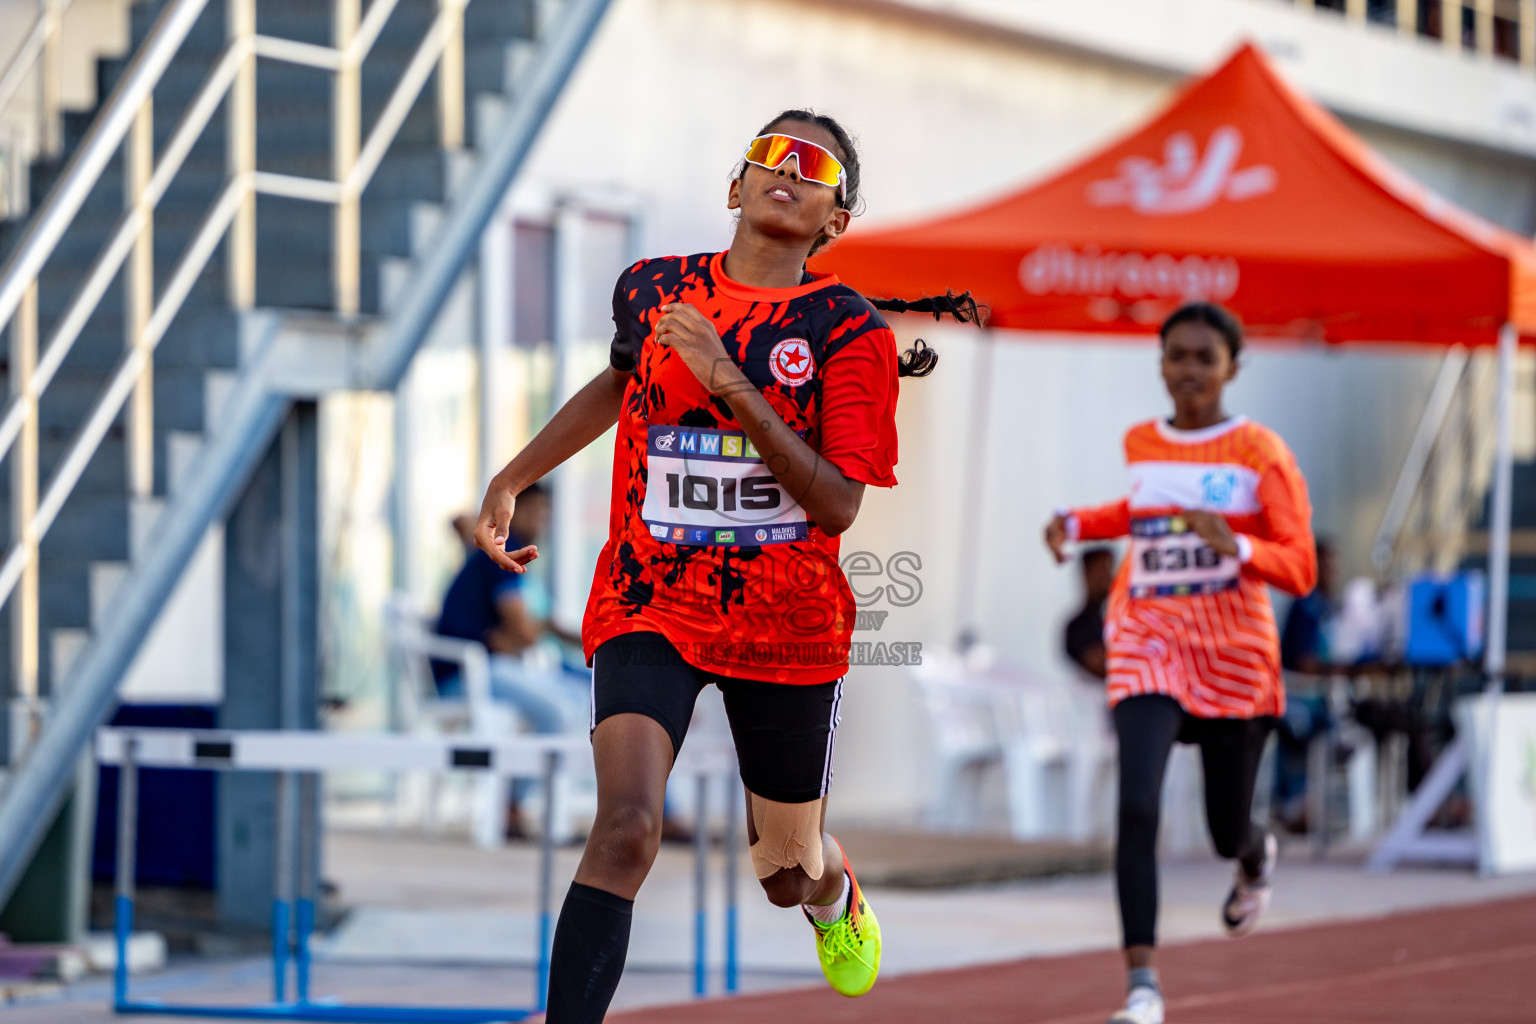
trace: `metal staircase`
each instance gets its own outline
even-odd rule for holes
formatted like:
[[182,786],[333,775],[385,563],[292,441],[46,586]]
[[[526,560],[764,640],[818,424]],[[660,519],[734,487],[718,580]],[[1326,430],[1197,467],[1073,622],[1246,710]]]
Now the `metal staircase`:
[[291,401],[341,388],[393,389],[456,281],[606,8],[607,0],[233,0],[147,0],[133,8],[133,58],[100,62],[103,102],[91,118],[65,119],[64,159],[33,166],[33,216],[0,226],[0,325],[11,328],[0,450],[8,466],[0,588],[13,627],[0,635],[11,704],[6,783],[0,793],[0,903],[9,894],[57,805],[92,731],[110,713],[116,686],[210,524],[219,520],[279,430]]
[[[1517,365],[1514,329],[1505,327],[1498,353],[1472,355],[1457,347],[1446,354],[1372,550],[1375,567],[1382,578],[1399,582],[1418,570],[1445,572],[1459,568],[1485,568],[1490,588],[1486,645],[1482,663],[1484,697],[1492,707],[1509,679],[1536,679],[1536,463],[1515,463],[1513,416],[1523,405],[1529,415],[1536,382]],[[1431,827],[1437,811],[1487,749],[1474,752],[1472,743],[1459,734],[1443,749],[1367,862],[1371,870],[1385,870],[1404,862],[1467,863],[1488,871],[1492,864],[1486,815],[1477,814],[1475,830],[1439,830]],[[1483,798],[1474,780],[1473,799]]]
[[[1382,579],[1397,582],[1419,571],[1449,572],[1461,568],[1488,569],[1499,366],[1494,352],[1471,353],[1458,347],[1447,352],[1378,533],[1373,552],[1373,564]],[[1513,465],[1508,620],[1508,663],[1511,677],[1536,677],[1536,463],[1524,462]],[[1536,381],[1519,377],[1514,387],[1529,398]]]

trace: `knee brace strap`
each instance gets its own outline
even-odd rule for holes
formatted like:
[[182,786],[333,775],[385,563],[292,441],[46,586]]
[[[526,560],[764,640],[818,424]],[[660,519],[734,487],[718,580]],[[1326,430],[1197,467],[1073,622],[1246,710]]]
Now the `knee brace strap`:
[[823,848],[821,826],[821,800],[790,804],[769,800],[750,793],[751,814],[758,838],[749,851],[756,875],[761,880],[781,870],[799,866],[811,880],[819,879],[823,871]]

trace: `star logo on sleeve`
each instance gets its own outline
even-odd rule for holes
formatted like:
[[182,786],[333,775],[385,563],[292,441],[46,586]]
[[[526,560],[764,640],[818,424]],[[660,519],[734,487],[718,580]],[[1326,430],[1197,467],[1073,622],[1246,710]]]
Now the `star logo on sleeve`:
[[808,341],[798,338],[788,338],[780,341],[772,348],[769,358],[770,369],[776,379],[781,383],[790,387],[796,387],[810,380],[814,372],[814,362]]

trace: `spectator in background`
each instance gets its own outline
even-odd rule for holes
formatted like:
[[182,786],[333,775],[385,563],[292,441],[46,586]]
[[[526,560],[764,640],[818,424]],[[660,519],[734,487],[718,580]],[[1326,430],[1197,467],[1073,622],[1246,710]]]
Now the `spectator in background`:
[[1271,815],[1291,832],[1306,832],[1307,747],[1333,725],[1324,689],[1320,686],[1297,687],[1296,675],[1319,677],[1333,669],[1329,640],[1332,623],[1339,611],[1336,595],[1336,558],[1330,541],[1319,539],[1316,546],[1318,571],[1316,587],[1309,593],[1294,600],[1287,614],[1281,636],[1281,662],[1290,684],[1287,705],[1277,727],[1276,772]]
[[[582,716],[574,687],[560,679],[560,671],[530,671],[522,658],[545,634],[579,644],[578,639],[531,612],[523,592],[527,577],[502,569],[473,544],[474,516],[457,516],[452,525],[466,546],[466,560],[446,592],[435,631],[441,636],[479,641],[489,652],[491,697],[516,709],[531,733],[544,734],[559,733]],[[551,504],[548,491],[536,483],[521,493],[505,546],[511,552],[536,543],[548,526]],[[464,684],[456,664],[433,659],[432,670],[439,692],[445,696],[461,696]],[[508,813],[508,835],[521,834],[514,789],[514,802]]]
[[1068,657],[1096,679],[1103,680],[1107,674],[1104,623],[1105,604],[1110,593],[1115,573],[1114,552],[1108,547],[1095,547],[1083,552],[1080,560],[1084,589],[1084,602],[1082,607],[1068,623],[1065,632],[1065,649]]
[[1281,658],[1283,668],[1288,671],[1315,675],[1326,672],[1330,664],[1327,626],[1338,610],[1335,594],[1336,582],[1336,561],[1331,542],[1321,538],[1316,544],[1318,572],[1316,588],[1308,594],[1293,601],[1286,617],[1281,638]]
[[[537,619],[530,611],[522,593],[525,577],[502,569],[472,543],[474,516],[457,516],[452,525],[466,546],[466,561],[446,591],[436,630],[442,636],[481,641],[492,655],[520,656],[547,633],[566,639],[572,638],[546,619]],[[547,528],[551,507],[548,491],[536,483],[525,492],[528,497],[513,522],[507,546],[510,551],[536,543]],[[449,694],[458,692],[457,668],[450,663],[434,662],[434,673],[440,691]],[[537,709],[524,712],[532,719],[541,715]],[[493,664],[493,688],[497,673]]]

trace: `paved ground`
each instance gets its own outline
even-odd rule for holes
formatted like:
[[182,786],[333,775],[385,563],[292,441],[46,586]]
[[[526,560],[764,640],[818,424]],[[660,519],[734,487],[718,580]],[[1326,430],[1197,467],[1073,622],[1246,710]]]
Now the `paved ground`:
[[[1260,933],[1246,939],[1180,944],[1163,950],[1162,965],[1169,1021],[1181,1024],[1394,1024],[1530,1022],[1536,990],[1536,897],[1461,907],[1405,913],[1371,920]],[[927,1024],[934,1021],[963,1021],[969,1024],[1100,1024],[1123,983],[1117,954],[1104,951],[885,979],[867,996],[851,1001],[818,989],[643,1010],[617,1016],[616,1024],[686,1024],[729,1020],[733,1024],[779,1024],[786,1020],[868,1024]]]
[[[481,852],[461,842],[338,832],[329,836],[325,872],[356,911],[320,951],[329,959],[317,968],[314,992],[357,1001],[521,1006],[531,997],[536,875],[530,847]],[[887,936],[884,978],[1092,951],[1090,956],[1007,965],[988,991],[1030,991],[1055,977],[1049,962],[1082,974],[1083,1003],[1062,1002],[1059,1014],[1102,1014],[1103,986],[1119,988],[1113,948],[1118,939],[1111,878],[1098,874],[945,889],[870,888]],[[1176,1020],[1245,1019],[1190,1015],[1213,998],[1211,1013],[1237,1010],[1217,982],[1195,984],[1204,957],[1184,950],[1208,947],[1211,956],[1259,955],[1271,940],[1308,925],[1536,894],[1536,875],[1484,880],[1465,872],[1418,870],[1369,876],[1348,858],[1319,862],[1299,847],[1283,854],[1276,898],[1262,934],[1241,943],[1189,946],[1220,934],[1216,908],[1231,878],[1227,866],[1205,859],[1174,862],[1164,870],[1162,935],[1168,949],[1170,994],[1198,1001],[1181,1007]],[[688,1001],[692,992],[692,862],[688,847],[667,846],[637,904],[630,965],[615,1005],[629,1009]],[[755,994],[807,990],[806,999],[825,995],[804,923],[796,914],[768,906],[749,877],[742,880],[742,988]],[[270,996],[267,966],[246,958],[173,964],[171,970],[135,982],[136,994],[174,1001],[257,1002]],[[1520,940],[1506,947],[1481,945],[1464,950],[1404,946],[1415,968],[1478,976],[1491,991],[1529,979],[1536,962],[1520,960]],[[0,1024],[106,1024],[108,990],[99,979],[0,1009]],[[718,851],[712,888],[711,988],[720,990]],[[809,1019],[891,1020],[899,1018],[835,1016],[866,1003],[832,1000]],[[892,857],[876,848],[878,837],[845,836],[856,867],[863,844],[869,861]],[[567,849],[556,858],[556,891],[563,894],[579,854]],[[1282,944],[1274,955],[1302,964],[1315,939],[1305,939],[1297,950]],[[1372,950],[1379,925],[1368,922],[1348,941]],[[1344,982],[1381,966],[1340,960]],[[1304,978],[1253,979],[1255,985],[1300,985]],[[1010,1003],[1011,1016],[975,1017],[975,1021],[1031,1019]],[[717,1005],[703,1019],[735,1021]],[[1516,904],[1536,922],[1536,900]],[[1380,942],[1396,942],[1392,930],[1380,930]],[[999,847],[981,847],[995,861]]]

